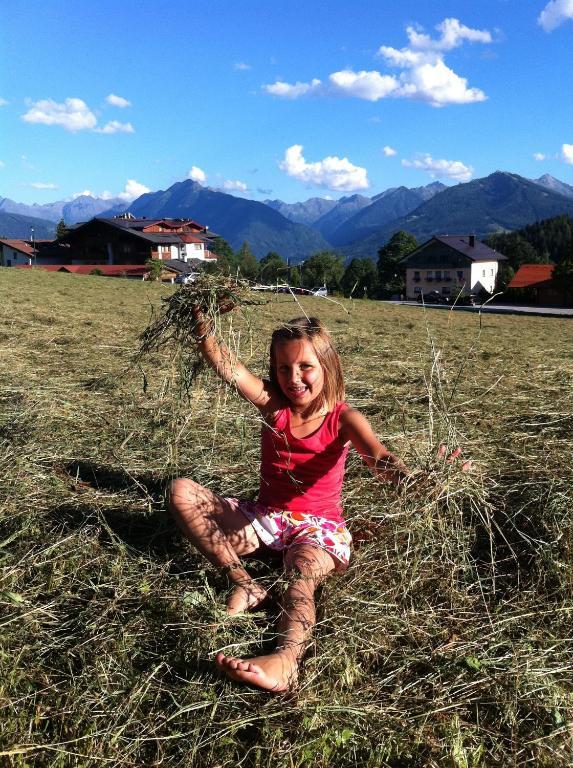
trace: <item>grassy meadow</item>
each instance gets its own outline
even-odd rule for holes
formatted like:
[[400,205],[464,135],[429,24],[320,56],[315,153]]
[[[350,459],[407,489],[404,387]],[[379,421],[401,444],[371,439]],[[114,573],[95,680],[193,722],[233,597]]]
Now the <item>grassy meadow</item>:
[[[306,313],[319,315],[332,331],[343,361],[349,402],[366,414],[385,443],[414,467],[433,467],[443,490],[429,495],[397,491],[374,480],[355,454],[350,456],[343,498],[356,549],[348,572],[327,582],[319,596],[319,621],[296,691],[275,697],[220,678],[211,662],[218,650],[252,655],[272,642],[276,612],[231,619],[223,613],[225,581],[182,540],[164,509],[164,489],[170,478],[186,473],[220,493],[239,496],[256,494],[260,426],[257,413],[205,372],[187,376],[193,357],[168,348],[137,361],[138,337],[172,287],[115,279],[1,269],[0,350],[0,757],[6,766],[244,767],[363,766],[479,768],[485,766],[559,767],[573,765],[573,533],[571,508],[573,481],[573,323],[569,319],[471,314],[358,301],[297,298]],[[266,371],[270,329],[303,312],[291,296],[268,295],[268,303],[226,316],[220,333],[260,375]],[[475,471],[466,476],[432,458],[441,440],[461,447],[475,462]],[[251,560],[252,572],[279,595],[283,584],[280,571],[264,560]]]

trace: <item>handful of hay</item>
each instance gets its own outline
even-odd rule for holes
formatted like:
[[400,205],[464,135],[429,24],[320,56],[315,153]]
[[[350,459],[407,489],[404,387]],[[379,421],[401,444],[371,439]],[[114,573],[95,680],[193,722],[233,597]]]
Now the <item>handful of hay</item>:
[[163,298],[162,310],[159,316],[153,320],[140,336],[141,342],[139,356],[159,349],[173,340],[181,348],[186,349],[193,348],[200,331],[200,325],[207,323],[208,327],[217,328],[220,316],[239,306],[251,305],[265,303],[253,298],[248,282],[218,275],[201,275],[195,282],[183,286],[170,296]]

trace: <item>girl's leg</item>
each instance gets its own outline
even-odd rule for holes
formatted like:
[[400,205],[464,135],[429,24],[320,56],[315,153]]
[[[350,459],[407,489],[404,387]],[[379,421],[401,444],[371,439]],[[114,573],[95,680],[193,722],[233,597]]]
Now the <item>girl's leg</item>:
[[230,504],[206,488],[187,478],[177,478],[171,485],[169,497],[169,507],[178,525],[183,533],[204,556],[216,567],[225,572],[229,580],[235,587],[227,602],[227,611],[232,614],[254,608],[264,600],[267,593],[262,586],[253,581],[239,560],[239,556],[254,553],[261,545],[253,527],[243,515],[232,508]]
[[314,595],[316,588],[334,571],[335,565],[333,558],[325,551],[309,544],[301,544],[290,549],[285,558],[289,585],[284,595],[281,617],[279,623],[279,636],[276,650],[271,654],[243,660],[219,653],[216,660],[219,667],[230,677],[238,681],[252,684],[271,691],[286,691],[296,682],[299,664],[307,645],[312,629],[316,622],[316,613]]

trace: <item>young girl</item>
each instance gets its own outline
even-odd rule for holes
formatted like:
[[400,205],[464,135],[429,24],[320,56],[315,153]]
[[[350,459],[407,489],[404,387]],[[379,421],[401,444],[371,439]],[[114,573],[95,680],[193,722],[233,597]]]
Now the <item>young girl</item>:
[[[341,364],[329,334],[317,318],[298,318],[275,330],[271,339],[269,380],[261,380],[240,363],[224,344],[218,342],[207,320],[196,310],[196,338],[204,358],[223,380],[232,385],[262,413],[260,490],[257,502],[220,497],[188,478],[177,478],[171,486],[170,507],[185,536],[214,565],[228,576],[232,589],[226,605],[228,613],[235,614],[258,607],[268,595],[263,587],[251,578],[239,558],[265,548],[283,553],[288,579],[278,631],[278,643],[273,653],[244,660],[218,653],[217,666],[232,679],[273,691],[287,691],[297,680],[298,667],[315,620],[314,590],[333,572],[345,570],[349,562],[351,536],[344,522],[340,498],[346,457],[350,444],[359,452],[366,464],[382,480],[400,484],[409,474],[405,465],[378,440],[366,418],[346,404]],[[459,456],[459,449],[448,458]]]

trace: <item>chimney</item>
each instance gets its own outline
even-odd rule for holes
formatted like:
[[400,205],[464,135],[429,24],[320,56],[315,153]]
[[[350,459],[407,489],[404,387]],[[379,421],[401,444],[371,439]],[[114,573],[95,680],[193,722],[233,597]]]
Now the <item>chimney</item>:
[[475,248],[475,234],[474,236],[473,234],[469,236],[469,246],[473,248],[474,246]]

